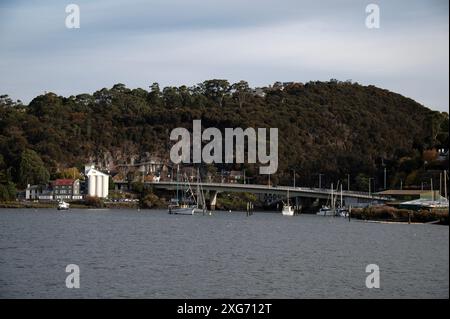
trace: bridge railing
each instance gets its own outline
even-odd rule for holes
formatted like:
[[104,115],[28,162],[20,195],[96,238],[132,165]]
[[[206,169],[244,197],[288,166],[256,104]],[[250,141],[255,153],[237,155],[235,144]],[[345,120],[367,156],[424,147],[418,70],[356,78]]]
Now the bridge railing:
[[[331,189],[325,188],[304,187],[282,186],[279,185],[275,186],[256,184],[249,184],[227,183],[216,183],[202,182],[202,187],[214,187],[221,188],[228,187],[243,188],[264,189],[285,190],[309,193],[319,193],[329,195],[332,193]],[[366,192],[356,191],[349,191],[345,190],[347,191],[343,191],[343,196],[352,196],[363,197],[367,199],[382,200],[388,200],[388,197],[371,194]],[[152,184],[162,184],[175,185],[178,183],[171,181],[161,181],[159,182],[146,182]],[[339,195],[340,191],[334,190],[334,194]],[[192,184],[195,185],[195,182]]]

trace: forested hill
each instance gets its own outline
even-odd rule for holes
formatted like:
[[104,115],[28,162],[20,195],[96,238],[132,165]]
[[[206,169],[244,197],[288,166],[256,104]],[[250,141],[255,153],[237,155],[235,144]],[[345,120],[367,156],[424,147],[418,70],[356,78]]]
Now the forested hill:
[[[394,183],[423,167],[423,153],[426,149],[448,147],[448,114],[432,111],[410,99],[377,87],[337,81],[282,84],[278,83],[256,91],[244,81],[231,85],[225,80],[209,80],[193,87],[169,87],[161,88],[155,83],[148,89],[130,89],[122,84],[115,85],[110,89],[102,89],[92,94],[64,97],[49,93],[36,97],[27,105],[11,101],[6,95],[0,98],[0,158],[1,182],[11,181],[22,187],[25,181],[20,165],[23,161],[31,158],[38,166],[40,161],[31,150],[36,152],[51,177],[64,168],[75,166],[81,168],[89,159],[101,163],[116,161],[127,162],[132,156],[157,155],[167,159],[171,145],[169,135],[171,129],[177,127],[192,128],[192,120],[201,118],[203,127],[243,127],[275,127],[279,129],[279,169],[273,181],[279,183],[289,183],[294,168],[297,172],[299,180],[306,184],[316,180],[319,172],[325,174],[328,179],[341,178],[351,173],[353,183],[357,176],[373,176],[379,173],[382,164],[387,165],[390,171],[390,183]],[[246,166],[247,174],[255,176],[255,180],[266,178],[256,176],[256,167]],[[28,181],[38,182],[39,176],[27,176]]]

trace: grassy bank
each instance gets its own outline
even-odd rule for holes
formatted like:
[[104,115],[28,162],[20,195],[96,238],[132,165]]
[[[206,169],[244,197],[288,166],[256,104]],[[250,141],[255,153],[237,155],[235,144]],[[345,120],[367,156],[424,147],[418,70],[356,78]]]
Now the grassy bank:
[[422,223],[437,222],[440,224],[449,225],[449,210],[438,209],[430,211],[427,210],[415,211],[403,209],[399,209],[388,206],[373,206],[375,207],[361,208],[352,208],[351,217],[357,219],[365,220],[384,221],[401,222]]
[[56,203],[46,202],[26,202],[12,201],[8,201],[6,202],[0,202],[0,208],[56,208],[57,204]]

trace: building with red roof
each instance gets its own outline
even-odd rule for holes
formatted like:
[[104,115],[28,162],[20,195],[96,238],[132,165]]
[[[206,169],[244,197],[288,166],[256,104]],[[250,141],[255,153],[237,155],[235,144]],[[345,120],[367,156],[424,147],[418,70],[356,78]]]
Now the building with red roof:
[[57,179],[52,182],[53,193],[54,199],[59,200],[69,200],[82,199],[82,196],[80,192],[80,181],[77,179]]

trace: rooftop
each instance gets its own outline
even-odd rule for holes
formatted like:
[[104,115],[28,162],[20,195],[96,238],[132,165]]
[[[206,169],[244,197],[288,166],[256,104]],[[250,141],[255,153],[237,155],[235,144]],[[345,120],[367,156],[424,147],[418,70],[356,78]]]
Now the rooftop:
[[56,180],[52,182],[53,186],[69,186],[73,185],[74,181],[73,179],[56,179]]

